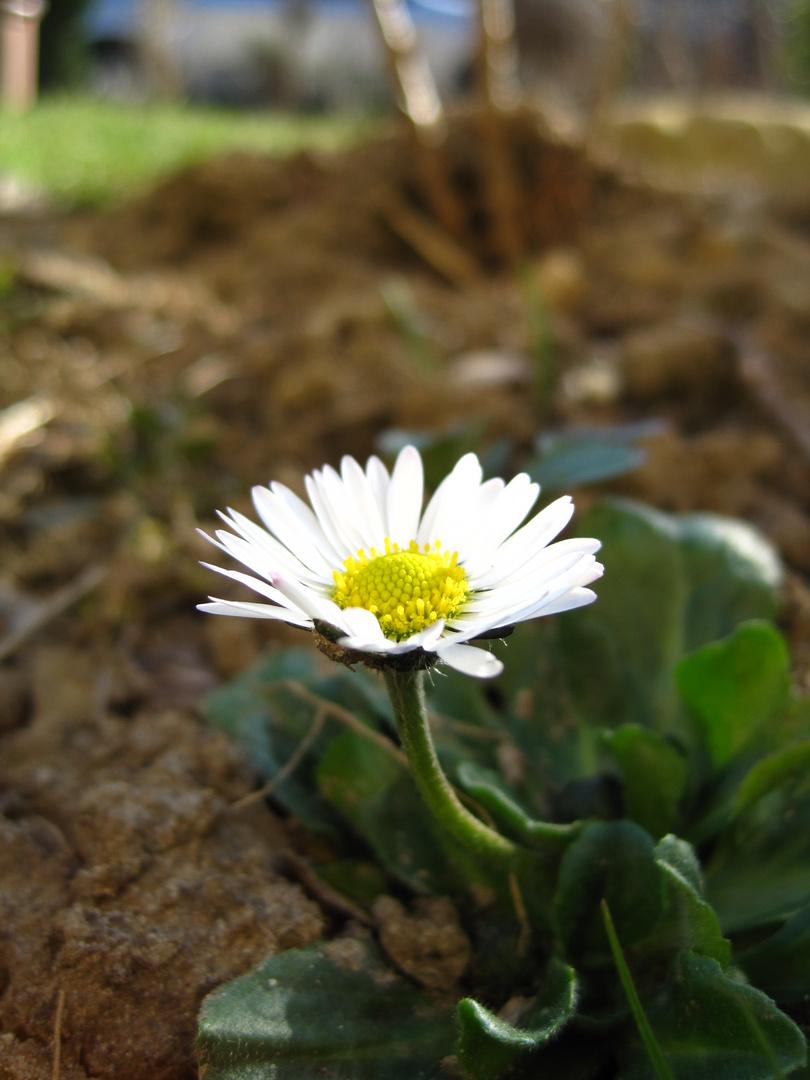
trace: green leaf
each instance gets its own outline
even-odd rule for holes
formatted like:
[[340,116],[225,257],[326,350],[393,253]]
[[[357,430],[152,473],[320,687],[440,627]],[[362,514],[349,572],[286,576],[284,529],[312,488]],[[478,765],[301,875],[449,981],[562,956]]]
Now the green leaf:
[[368,843],[384,868],[419,891],[456,892],[472,881],[480,880],[485,872],[468,853],[453,841],[436,823],[426,808],[405,764],[378,744],[350,730],[332,740],[318,765],[317,781],[324,798],[343,815]]
[[315,871],[317,877],[348,898],[364,906],[370,906],[374,899],[385,891],[386,885],[383,874],[374,863],[355,859],[345,859],[316,866]]
[[685,840],[673,835],[667,835],[658,842],[655,849],[655,856],[659,861],[663,860],[679,874],[692,888],[699,897],[704,897],[704,882],[700,862],[693,846]]
[[660,1080],[673,1080],[673,1077],[643,1008],[617,936],[607,902],[603,899],[600,906],[606,931],[615,965],[637,1029],[655,1075]]
[[779,712],[788,708],[790,686],[789,656],[783,638],[769,623],[757,621],[740,625],[727,638],[709,645],[681,661],[676,670],[676,679],[679,691],[698,722],[703,741],[716,767],[725,765]]
[[[775,1080],[780,1068],[785,1074],[806,1061],[806,1044],[801,1031],[766,995],[725,975],[716,960],[685,951],[677,959],[673,973],[659,992],[643,997],[646,1014],[669,1065],[678,1080]],[[647,1080],[654,1075],[640,1046],[620,1071],[623,1080]]]
[[[567,664],[560,641],[561,619],[538,619],[518,626],[503,645],[495,644],[495,650],[505,663],[505,670],[492,687],[501,705],[500,726],[519,753],[521,770],[524,776],[523,792],[528,809],[537,817],[549,817],[550,777],[556,785],[588,774],[597,766],[598,756],[595,733],[577,714],[572,697],[566,670]],[[480,695],[482,689],[480,682],[476,687]]]
[[620,723],[642,724],[664,734],[689,736],[672,682],[672,669],[684,653],[727,633],[744,620],[771,618],[777,610],[782,571],[775,549],[747,524],[711,515],[672,516],[628,500],[612,499],[596,506],[580,521],[579,532],[601,538],[605,575],[598,585],[599,603],[559,618],[565,665],[574,701],[581,715],[600,726],[613,727]]
[[737,816],[752,806],[758,801],[790,780],[806,775],[810,768],[810,740],[805,740],[761,759],[748,773],[738,787],[734,803],[733,811]]
[[[231,683],[213,692],[205,702],[204,720],[224,731],[242,747],[252,765],[264,780],[274,777],[295,752],[313,723],[313,707],[287,691],[280,690],[277,685],[283,680],[290,679],[309,683],[314,679],[316,658],[311,649],[291,649],[277,652],[251,666]],[[336,817],[306,778],[317,752],[314,748],[305,763],[275,789],[274,796],[310,828],[331,832],[336,828]],[[328,739],[323,735],[318,745],[321,750]]]
[[513,1062],[519,1054],[538,1049],[559,1033],[575,1013],[578,991],[576,973],[572,968],[556,960],[551,961],[545,987],[521,1019],[521,1026],[517,1027],[499,1017],[471,998],[461,1000],[456,1008],[460,1032],[458,1059],[464,1075],[472,1080],[496,1080]]
[[619,938],[625,946],[639,942],[648,936],[660,919],[663,909],[663,890],[661,869],[655,862],[653,840],[643,829],[629,821],[590,824],[563,856],[554,903],[554,918],[558,933],[568,958],[577,966],[603,963],[611,956],[600,910],[600,902],[603,898],[608,903]]
[[540,484],[545,496],[558,492],[569,492],[576,488],[624,475],[641,466],[646,459],[646,452],[636,444],[638,439],[651,434],[651,424],[627,425],[614,428],[602,427],[566,430],[544,436],[540,441],[540,456],[526,465],[526,469],[532,480]]
[[678,709],[671,685],[671,670],[681,654],[686,597],[686,584],[679,547],[675,518],[626,500],[613,500],[594,507],[579,524],[579,533],[600,537],[605,574],[598,586],[599,602],[559,619],[571,692],[578,707],[593,723],[609,727],[625,722],[641,724],[663,732],[673,729]]
[[318,1074],[341,1080],[439,1080],[444,1076],[438,1062],[452,1050],[454,1033],[452,1018],[445,1009],[430,1004],[427,999],[385,967],[372,943],[347,938],[299,950],[290,950],[272,957],[245,975],[219,988],[204,1000],[200,1016],[197,1048],[205,1080],[309,1080]]
[[[702,891],[696,855],[690,845],[674,837],[668,837],[655,848],[656,860],[662,872],[665,898],[662,917],[652,937],[645,942],[645,953],[664,951],[675,953],[684,950],[690,950],[714,958],[725,969],[730,959],[730,943],[723,937],[718,917],[710,905],[702,899]],[[698,869],[697,882],[693,871],[696,865]]]
[[[747,785],[746,803],[723,831],[706,868],[707,894],[727,934],[783,920],[810,903],[810,775],[805,768],[779,769],[786,764],[784,757],[781,762],[767,761],[761,772],[756,766]],[[781,781],[777,787],[765,780],[775,781],[781,771]],[[759,791],[760,797],[752,801],[754,791]]]
[[689,652],[726,636],[741,622],[756,619],[773,620],[777,615],[784,573],[776,550],[759,532],[745,522],[715,514],[702,513],[681,516],[678,520],[680,543],[688,585],[684,649]]
[[623,784],[625,816],[637,822],[655,837],[660,837],[672,829],[675,823],[678,805],[683,794],[687,776],[687,762],[684,756],[672,743],[655,732],[636,724],[624,724],[603,736],[605,746],[620,768]]
[[535,820],[503,789],[496,774],[471,762],[464,762],[458,768],[457,775],[461,787],[491,813],[497,825],[513,838],[528,846],[548,849],[556,851],[562,850],[571,843],[582,830],[584,823],[559,824]]
[[754,985],[761,989],[781,1004],[792,1004],[810,1001],[810,905],[793,916],[775,933],[759,944],[736,955],[734,963],[740,966]]

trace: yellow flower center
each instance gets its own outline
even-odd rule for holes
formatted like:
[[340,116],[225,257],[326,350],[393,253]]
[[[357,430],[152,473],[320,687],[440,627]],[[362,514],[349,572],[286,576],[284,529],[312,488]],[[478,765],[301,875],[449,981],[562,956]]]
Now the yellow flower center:
[[414,539],[404,551],[386,537],[384,555],[371,548],[369,557],[363,549],[344,562],[344,571],[334,571],[335,588],[332,597],[340,608],[362,607],[372,612],[377,618],[385,636],[400,642],[442,618],[450,619],[461,609],[468,592],[465,570],[457,565],[458,553],[443,552],[438,540],[432,549],[427,543],[421,550]]

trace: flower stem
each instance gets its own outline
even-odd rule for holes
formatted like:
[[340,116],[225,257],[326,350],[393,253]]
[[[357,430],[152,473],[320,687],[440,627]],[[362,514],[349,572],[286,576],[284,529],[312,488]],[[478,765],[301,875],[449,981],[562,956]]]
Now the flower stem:
[[507,839],[473,815],[462,805],[445,775],[438,760],[430,731],[424,695],[423,671],[389,671],[385,675],[388,690],[394,710],[402,745],[418,788],[428,807],[440,824],[455,838],[483,860],[508,872],[520,871],[531,857],[529,851]]

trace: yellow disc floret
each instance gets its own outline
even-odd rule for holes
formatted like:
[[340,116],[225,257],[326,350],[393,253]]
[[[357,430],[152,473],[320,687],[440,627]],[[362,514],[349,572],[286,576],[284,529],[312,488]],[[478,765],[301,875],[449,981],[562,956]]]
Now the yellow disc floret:
[[340,608],[362,607],[372,612],[377,618],[385,636],[400,642],[441,619],[450,619],[460,611],[468,592],[464,568],[457,566],[458,554],[443,551],[439,541],[432,547],[427,543],[421,550],[414,539],[404,551],[386,537],[383,555],[371,547],[369,556],[362,550],[345,561],[343,571],[334,571],[335,588],[332,597]]

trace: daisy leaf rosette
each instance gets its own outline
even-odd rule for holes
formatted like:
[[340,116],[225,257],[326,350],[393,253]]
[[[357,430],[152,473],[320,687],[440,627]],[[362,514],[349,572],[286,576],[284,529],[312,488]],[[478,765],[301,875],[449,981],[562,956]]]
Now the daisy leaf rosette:
[[476,454],[466,454],[443,480],[423,511],[424,477],[420,453],[408,445],[399,454],[391,474],[377,457],[370,457],[364,470],[352,456],[343,457],[339,473],[328,465],[305,478],[310,506],[280,482],[253,488],[252,498],[262,526],[233,509],[219,515],[229,528],[206,538],[246,567],[250,573],[203,564],[257,592],[267,603],[212,598],[199,609],[213,614],[272,619],[317,632],[373,667],[399,666],[411,660],[415,669],[440,661],[468,675],[486,679],[498,675],[504,666],[489,650],[469,644],[477,638],[493,637],[522,621],[574,609],[596,599],[588,586],[603,574],[603,567],[594,559],[601,542],[587,537],[552,542],[574,514],[571,497],[561,497],[523,524],[538,498],[540,487],[522,473],[507,483],[498,478],[486,480]]

